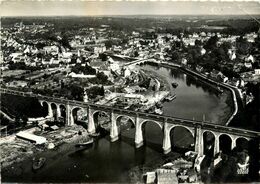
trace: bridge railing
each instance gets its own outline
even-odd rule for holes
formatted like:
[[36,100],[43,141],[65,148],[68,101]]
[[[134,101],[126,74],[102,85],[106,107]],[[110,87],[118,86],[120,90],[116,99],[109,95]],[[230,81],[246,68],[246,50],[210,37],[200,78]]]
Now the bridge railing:
[[187,119],[163,115],[147,113],[145,112],[139,112],[131,110],[121,109],[109,106],[103,105],[95,104],[73,100],[66,99],[47,96],[34,94],[31,92],[22,92],[17,90],[13,90],[4,88],[0,88],[1,92],[13,94],[21,96],[34,97],[44,100],[55,101],[53,102],[63,103],[76,106],[78,105],[81,106],[88,106],[92,107],[97,108],[104,111],[111,111],[118,112],[125,115],[136,116],[142,117],[143,118],[147,118],[151,120],[163,121],[167,121],[167,123],[172,123],[176,124],[177,123],[181,125],[190,126],[200,126],[205,128],[210,129],[216,130],[217,129],[220,131],[226,131],[234,133],[242,134],[247,135],[256,136],[260,137],[260,132],[231,127],[220,125],[213,124],[207,121],[200,121]]

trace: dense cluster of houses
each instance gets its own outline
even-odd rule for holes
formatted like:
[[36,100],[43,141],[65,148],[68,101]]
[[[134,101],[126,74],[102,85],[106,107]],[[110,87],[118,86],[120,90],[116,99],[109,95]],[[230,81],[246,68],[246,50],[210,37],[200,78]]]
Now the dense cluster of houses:
[[[77,34],[68,39],[71,49],[67,48],[57,41],[43,40],[36,40],[36,44],[31,44],[30,40],[26,40],[18,35],[24,34],[29,32],[33,35],[37,33],[43,33],[53,29],[53,24],[35,25],[25,25],[21,22],[15,24],[13,28],[4,28],[1,34],[2,45],[4,49],[1,53],[2,58],[1,63],[1,70],[8,70],[10,63],[24,63],[29,67],[59,67],[63,66],[68,67],[78,64],[85,66],[87,65],[96,70],[96,72],[102,72],[109,77],[111,77],[111,72],[116,73],[125,77],[131,77],[131,69],[126,67],[122,69],[119,64],[109,57],[104,60],[100,58],[100,54],[107,53],[112,53],[120,56],[139,59],[153,58],[157,60],[170,61],[171,57],[168,51],[172,49],[172,44],[176,42],[181,42],[185,47],[190,46],[194,46],[197,40],[204,43],[214,36],[218,37],[217,46],[227,42],[232,43],[232,48],[228,50],[229,60],[234,63],[222,63],[223,67],[227,67],[238,73],[242,73],[240,79],[232,79],[225,76],[222,72],[215,69],[206,74],[212,78],[222,82],[228,82],[233,85],[243,87],[245,81],[260,81],[260,68],[255,68],[255,63],[259,62],[255,55],[251,54],[245,55],[238,54],[235,45],[236,40],[240,36],[232,35],[227,35],[211,32],[201,32],[199,33],[174,35],[169,33],[156,33],[155,36],[144,36],[143,30],[138,29],[134,31],[122,33],[125,39],[123,42],[122,37],[111,36],[114,30],[108,25],[101,25],[97,28],[82,28],[78,31],[86,34]],[[73,78],[94,78],[96,75],[88,75],[81,73],[76,73],[72,72],[67,75]],[[259,33],[250,33],[243,36],[250,43],[254,43]],[[181,54],[181,65],[189,67],[189,60],[185,54]],[[20,81],[14,81],[10,86],[26,86],[26,82]],[[203,66],[195,66],[197,72],[205,73]],[[200,54],[203,55],[207,52],[201,45]],[[40,47],[35,46],[39,43],[44,43],[44,46]],[[61,36],[57,36],[57,40],[62,40]],[[156,30],[149,30],[148,31],[153,32]]]

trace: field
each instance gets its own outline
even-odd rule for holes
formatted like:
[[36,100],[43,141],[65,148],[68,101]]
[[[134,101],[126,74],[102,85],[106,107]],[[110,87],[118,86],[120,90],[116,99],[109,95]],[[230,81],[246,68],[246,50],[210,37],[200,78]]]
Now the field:
[[6,77],[17,76],[23,74],[27,72],[27,70],[4,70],[6,71],[2,71],[2,77]]

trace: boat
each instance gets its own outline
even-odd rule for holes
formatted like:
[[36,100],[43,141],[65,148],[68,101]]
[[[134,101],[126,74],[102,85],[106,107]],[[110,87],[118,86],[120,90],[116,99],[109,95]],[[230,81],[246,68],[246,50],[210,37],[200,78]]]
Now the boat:
[[83,141],[76,144],[76,145],[74,146],[79,147],[85,146],[92,145],[94,141],[91,137],[91,139],[87,141]]
[[166,101],[171,101],[175,99],[176,97],[175,93],[174,95],[170,95],[165,98]]
[[41,168],[41,166],[42,168],[46,160],[46,158],[42,157],[38,159],[33,158],[33,163],[32,168],[35,170],[37,170]]
[[176,88],[178,85],[178,83],[174,83],[176,82],[172,83],[172,87]]
[[162,108],[163,107],[162,103],[156,103],[156,107],[158,108]]
[[225,91],[218,86],[217,88],[219,93],[223,93]]
[[159,115],[163,114],[163,111],[160,109],[155,109],[154,112],[156,114],[161,114]]
[[100,136],[100,133],[93,133],[89,135],[92,137],[96,137]]

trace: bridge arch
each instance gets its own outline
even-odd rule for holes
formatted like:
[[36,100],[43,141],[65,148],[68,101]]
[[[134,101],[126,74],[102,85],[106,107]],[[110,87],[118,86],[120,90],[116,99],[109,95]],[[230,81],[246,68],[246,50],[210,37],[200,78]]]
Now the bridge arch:
[[49,112],[49,103],[46,101],[40,101],[41,107],[42,105],[42,110],[43,110],[45,115],[47,116]]
[[232,148],[232,137],[230,135],[224,134],[220,134],[219,139],[219,148],[223,153],[227,154],[231,152]]
[[156,124],[161,128],[159,129],[163,130],[163,125],[156,121],[152,120],[143,120],[140,124],[140,125],[143,129],[143,126],[149,122],[155,124]]
[[194,136],[194,130],[191,129],[191,128],[181,125],[174,125],[169,128],[170,139],[171,141],[171,148],[175,150],[176,149],[178,149],[180,151],[194,150],[195,141]]
[[247,141],[250,141],[250,138],[242,136],[238,136],[240,137],[236,137],[235,140],[238,141],[236,140],[240,139]]
[[249,144],[249,139],[244,137],[237,137],[235,141],[237,150],[239,151],[248,150]]
[[140,128],[142,132],[142,135],[144,144],[152,149],[154,149],[158,151],[162,151],[163,139],[164,135],[163,128],[163,124],[162,126],[159,122],[150,120],[142,120],[140,124]]
[[48,102],[43,100],[38,101],[40,102],[41,106],[45,105],[43,104],[48,104]]
[[125,138],[128,139],[132,139],[134,143],[135,134],[135,130],[136,126],[135,123],[135,118],[134,118],[130,116],[124,115],[120,115],[115,118],[115,119],[118,131],[119,136],[122,138],[122,135],[125,140]]
[[54,102],[50,102],[51,106],[53,109],[57,109],[58,105]]
[[215,138],[219,137],[219,134],[211,130],[203,130],[202,133],[203,134],[206,132],[213,134]]
[[52,102],[50,102],[50,106],[53,114],[53,116],[55,119],[56,121],[58,117],[57,118],[58,111],[57,113],[58,109],[58,105],[56,103]]
[[78,106],[73,106],[71,109],[71,111],[82,109],[83,110],[85,108]]
[[72,107],[71,110],[72,115],[73,119],[76,124],[81,125],[86,128],[87,128],[86,119],[87,121],[87,113],[85,109],[83,107],[75,106],[76,107]]
[[194,133],[195,135],[194,131],[195,130],[191,128],[183,125],[174,125],[170,127],[169,130],[170,131],[171,131],[175,128],[183,128],[189,131],[192,136],[194,137]]
[[[131,120],[131,122],[135,127],[135,118],[131,116],[125,115],[117,115],[115,118],[116,122],[119,122],[117,121],[123,118],[129,118],[127,119]],[[118,123],[117,126],[119,125]]]
[[60,118],[62,118],[62,122],[63,122],[65,126],[66,123],[66,114],[67,116],[66,112],[67,114],[66,109],[66,105],[62,104],[59,104],[58,106],[60,110]]
[[[108,128],[111,127],[111,114],[110,116],[109,112],[100,110],[95,110],[92,114],[93,119],[95,127],[96,128],[101,127],[106,128],[104,127]],[[90,113],[89,115],[91,115]]]
[[205,132],[204,130],[202,134],[203,142],[203,154],[208,155],[214,156],[215,152],[214,154],[214,149],[218,146],[216,142],[217,142],[218,138],[217,134],[214,132],[209,130],[205,130]]

